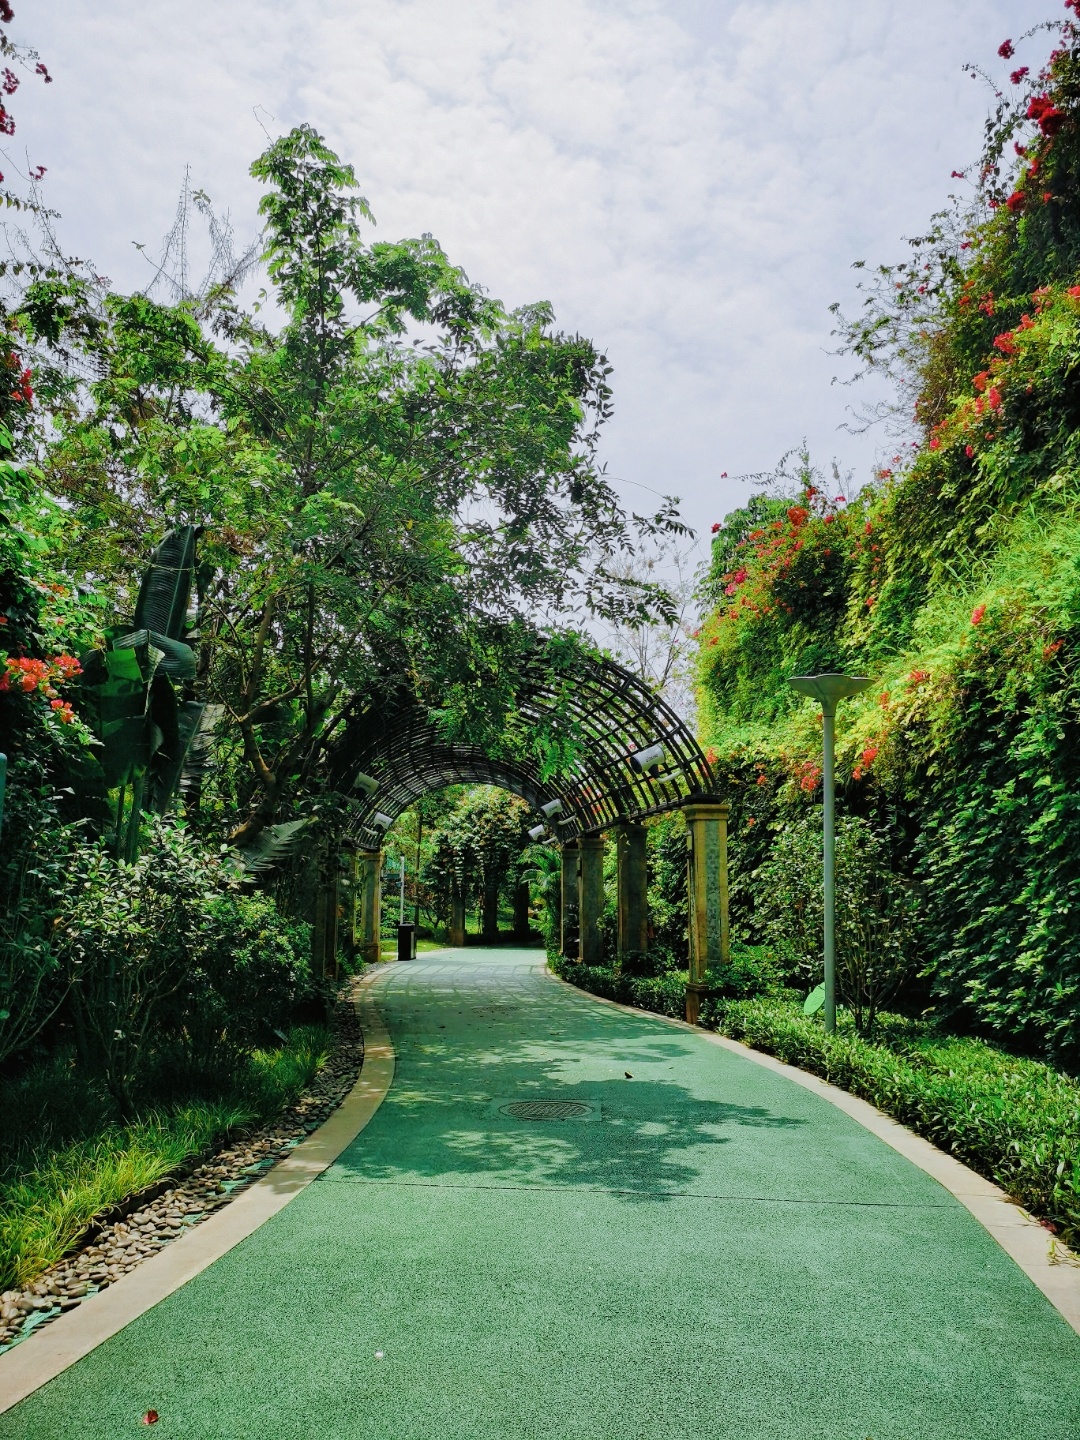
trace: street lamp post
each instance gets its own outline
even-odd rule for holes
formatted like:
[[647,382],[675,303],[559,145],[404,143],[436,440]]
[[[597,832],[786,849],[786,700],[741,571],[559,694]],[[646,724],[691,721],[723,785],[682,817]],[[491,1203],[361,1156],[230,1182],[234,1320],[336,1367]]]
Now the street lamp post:
[[816,675],[791,677],[788,682],[794,689],[819,701],[822,707],[823,727],[823,874],[824,933],[823,938],[824,962],[824,1022],[827,1033],[835,1032],[836,1014],[835,928],[835,818],[834,729],[837,702],[861,692],[873,683],[872,678],[850,676],[843,673],[825,673]]

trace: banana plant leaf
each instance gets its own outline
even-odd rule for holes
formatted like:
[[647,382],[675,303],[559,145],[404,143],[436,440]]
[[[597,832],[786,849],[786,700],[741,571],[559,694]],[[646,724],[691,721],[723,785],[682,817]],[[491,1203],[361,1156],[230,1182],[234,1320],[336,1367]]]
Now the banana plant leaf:
[[151,631],[175,641],[181,640],[185,632],[186,619],[194,576],[198,529],[191,524],[167,532],[155,550],[143,577],[133,619],[133,629]]
[[193,740],[199,731],[207,705],[200,701],[187,701],[177,707],[173,695],[173,725],[171,733],[164,736],[154,758],[148,790],[148,807],[161,814],[165,813],[179,786]]
[[307,818],[268,826],[263,829],[251,845],[234,849],[248,873],[258,873],[268,870],[297,849],[303,831],[310,822]]
[[154,666],[174,679],[179,680],[194,678],[196,671],[196,656],[190,645],[155,630],[139,629],[118,637],[113,643],[117,650],[133,649],[140,653],[153,650],[161,653]]

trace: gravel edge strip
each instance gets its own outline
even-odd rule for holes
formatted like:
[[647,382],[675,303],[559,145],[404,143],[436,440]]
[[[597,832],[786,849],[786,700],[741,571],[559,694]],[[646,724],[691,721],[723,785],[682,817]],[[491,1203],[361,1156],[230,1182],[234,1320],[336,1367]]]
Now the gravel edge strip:
[[307,1090],[279,1117],[254,1131],[242,1130],[229,1137],[212,1155],[199,1159],[189,1175],[162,1178],[140,1196],[131,1197],[88,1224],[85,1242],[36,1278],[27,1288],[0,1293],[0,1355],[25,1341],[44,1325],[79,1306],[83,1299],[100,1292],[236,1198],[318,1128],[351,1091],[363,1064],[364,1041],[351,993],[342,992],[331,1015],[331,1048],[328,1058]]

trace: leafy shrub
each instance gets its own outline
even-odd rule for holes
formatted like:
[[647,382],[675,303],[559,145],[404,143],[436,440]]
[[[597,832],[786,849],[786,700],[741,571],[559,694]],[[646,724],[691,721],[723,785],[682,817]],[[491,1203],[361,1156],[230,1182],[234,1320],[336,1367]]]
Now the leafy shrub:
[[266,898],[239,894],[237,875],[176,822],[150,819],[148,844],[134,863],[116,862],[103,843],[83,845],[74,855],[56,929],[55,945],[70,984],[77,1030],[84,1055],[101,1074],[125,1116],[134,1112],[134,1085],[152,1061],[155,1042],[182,1043],[189,1058],[210,1064],[255,1044],[275,1022],[282,1020],[308,978],[306,964]]
[[[844,816],[837,822],[835,864],[837,976],[839,993],[852,1012],[860,1034],[872,1028],[877,1011],[894,996],[912,971],[914,902],[912,886],[889,870],[889,841],[860,817]],[[775,952],[786,981],[809,990],[822,978],[823,874],[821,815],[815,806],[778,830],[771,852],[754,876],[757,923]]]

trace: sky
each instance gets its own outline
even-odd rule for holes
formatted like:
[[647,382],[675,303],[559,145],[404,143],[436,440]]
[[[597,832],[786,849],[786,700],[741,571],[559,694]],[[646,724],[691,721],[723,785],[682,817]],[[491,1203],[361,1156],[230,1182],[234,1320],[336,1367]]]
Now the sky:
[[[35,46],[55,79],[48,87],[28,77],[17,96],[13,161],[46,165],[45,200],[61,212],[60,240],[125,290],[146,284],[148,267],[136,243],[155,253],[171,224],[185,170],[231,218],[240,241],[256,236],[259,189],[247,169],[271,136],[308,121],[355,167],[384,239],[431,232],[469,276],[511,306],[548,299],[562,329],[591,336],[612,362],[615,408],[601,454],[628,507],[643,510],[661,493],[682,496],[684,516],[701,535],[752,492],[741,476],[766,471],[804,440],[821,466],[835,460],[861,484],[894,444],[880,433],[850,434],[851,406],[881,398],[883,390],[834,384],[852,368],[835,350],[829,304],[858,307],[852,262],[897,260],[958,183],[949,174],[977,157],[990,92],[961,69],[970,60],[1001,78],[998,44],[1061,12],[1055,0],[426,0],[124,0],[91,6],[83,0],[15,0],[10,38]],[[1038,35],[1019,54],[1034,69],[1049,48]]]

